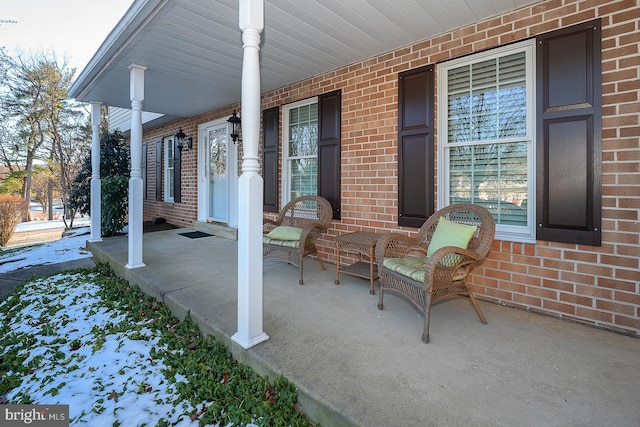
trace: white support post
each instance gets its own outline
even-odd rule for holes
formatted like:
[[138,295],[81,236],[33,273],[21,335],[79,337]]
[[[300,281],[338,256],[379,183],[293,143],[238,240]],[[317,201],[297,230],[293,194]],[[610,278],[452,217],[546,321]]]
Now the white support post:
[[246,349],[268,339],[268,335],[263,330],[263,265],[262,242],[263,188],[263,180],[260,174],[258,155],[260,120],[260,76],[259,47],[264,26],[264,0],[239,0],[239,26],[242,31],[243,49],[243,56],[241,108],[243,144],[243,154],[242,173],[239,179],[238,196],[238,329],[231,339]]
[[100,169],[100,135],[101,103],[91,101],[91,108],[92,137],[91,152],[91,161],[92,169],[90,189],[90,216],[91,220],[90,227],[91,232],[89,242],[96,242],[102,241],[101,234],[101,192]]
[[147,67],[130,63],[130,95],[132,111],[130,140],[131,146],[131,173],[129,183],[129,188],[128,261],[126,268],[130,269],[144,267],[142,255],[143,221],[143,182],[141,172],[142,144],[142,105],[144,98],[144,73]]

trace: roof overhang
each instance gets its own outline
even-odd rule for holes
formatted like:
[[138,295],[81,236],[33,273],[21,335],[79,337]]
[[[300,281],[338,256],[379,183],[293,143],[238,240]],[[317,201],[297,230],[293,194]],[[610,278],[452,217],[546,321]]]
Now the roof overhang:
[[[238,102],[241,98],[242,43],[238,20],[238,0],[136,0],[109,35],[71,87],[69,96],[81,102],[97,101],[112,107],[130,108],[128,67],[131,63],[146,66],[144,111],[165,114],[169,118],[193,116]],[[262,93],[374,57],[535,2],[530,0],[424,0],[390,1],[362,0],[355,1],[309,0],[294,2],[287,0],[265,0],[265,23],[260,54]]]

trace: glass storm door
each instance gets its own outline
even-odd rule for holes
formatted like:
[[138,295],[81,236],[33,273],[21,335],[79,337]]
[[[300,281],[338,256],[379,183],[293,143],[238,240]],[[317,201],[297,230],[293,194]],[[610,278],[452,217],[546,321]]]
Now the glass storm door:
[[229,223],[229,186],[228,131],[226,122],[225,124],[211,126],[206,129],[206,134],[207,142],[206,147],[207,153],[206,157],[207,161],[205,170],[207,190],[208,194],[207,219],[218,222]]

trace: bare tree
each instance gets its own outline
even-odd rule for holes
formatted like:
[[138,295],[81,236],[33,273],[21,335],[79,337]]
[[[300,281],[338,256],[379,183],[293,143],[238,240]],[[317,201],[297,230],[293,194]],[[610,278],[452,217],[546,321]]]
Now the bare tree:
[[53,199],[52,195],[56,185],[56,178],[51,168],[46,166],[37,165],[32,172],[32,178],[31,182],[32,186],[32,197],[42,207],[42,214],[36,215],[33,219],[38,220],[53,219]]
[[63,220],[67,227],[71,227],[77,211],[70,205],[69,200],[74,178],[79,172],[83,165],[84,157],[90,152],[91,138],[91,131],[90,120],[78,111],[72,110],[72,116],[68,111],[64,120],[59,122],[63,124],[56,129],[57,135],[54,139],[53,153],[53,157],[56,163],[56,171],[58,178],[59,187],[61,190],[62,202],[64,211]]
[[80,108],[67,99],[67,91],[71,84],[75,70],[68,68],[66,60],[59,63],[54,52],[39,52],[10,59],[2,50],[3,59],[7,60],[4,83],[2,106],[2,133],[8,137],[0,140],[0,160],[10,168],[16,168],[16,163],[26,171],[22,195],[28,203],[31,199],[33,170],[36,160],[49,160],[49,166],[53,168],[51,161],[56,164],[53,174],[59,182],[54,185],[61,187],[63,203],[66,207],[71,180],[76,170],[69,170],[75,156],[72,150],[82,150],[86,141],[86,132],[81,131],[86,125],[85,117]]
[[8,89],[5,83],[8,77],[8,71],[12,63],[11,59],[7,54],[4,48],[0,47],[0,163],[8,169],[11,174],[15,173],[22,169],[18,166],[22,163],[19,154],[19,142],[17,133],[15,131],[14,121],[6,106],[6,101]]

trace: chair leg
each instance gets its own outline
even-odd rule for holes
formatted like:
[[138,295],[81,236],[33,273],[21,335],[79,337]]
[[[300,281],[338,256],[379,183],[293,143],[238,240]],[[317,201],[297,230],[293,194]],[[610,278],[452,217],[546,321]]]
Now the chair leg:
[[326,270],[325,266],[322,259],[321,258],[318,253],[316,253],[316,257],[320,264],[322,269],[325,270]]
[[379,310],[383,310],[383,303],[384,289],[382,285],[383,284],[380,284],[379,293],[379,302],[377,306],[377,307]]
[[300,276],[299,281],[299,285],[303,285],[303,260],[301,259],[299,263],[299,270]]
[[484,316],[479,307],[472,291],[470,289],[469,291],[469,297],[479,317],[482,324],[487,324],[487,322]]
[[430,337],[429,333],[430,321],[431,299],[431,295],[427,294],[425,298],[424,324],[424,328],[422,338],[423,343],[429,343]]
[[465,279],[463,283],[466,289],[471,302],[474,307],[479,318],[482,324],[487,324],[487,322],[477,302],[473,292],[467,282],[465,277]]

